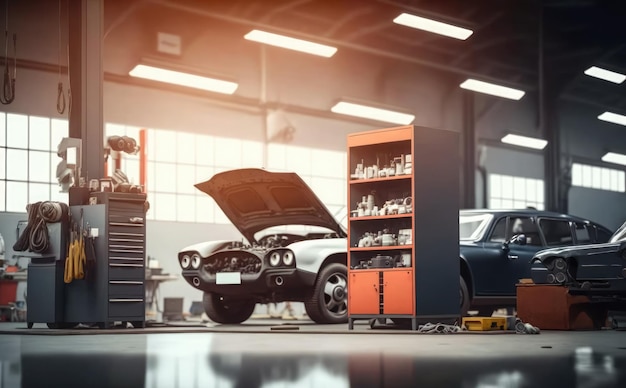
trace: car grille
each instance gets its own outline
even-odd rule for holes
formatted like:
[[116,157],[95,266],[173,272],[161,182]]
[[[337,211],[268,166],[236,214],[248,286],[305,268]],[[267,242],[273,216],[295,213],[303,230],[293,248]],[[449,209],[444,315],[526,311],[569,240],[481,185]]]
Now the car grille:
[[220,272],[237,272],[250,274],[259,273],[262,267],[262,263],[261,259],[249,253],[240,251],[238,252],[222,252],[208,258],[208,263],[204,265],[204,270],[210,274],[214,274]]

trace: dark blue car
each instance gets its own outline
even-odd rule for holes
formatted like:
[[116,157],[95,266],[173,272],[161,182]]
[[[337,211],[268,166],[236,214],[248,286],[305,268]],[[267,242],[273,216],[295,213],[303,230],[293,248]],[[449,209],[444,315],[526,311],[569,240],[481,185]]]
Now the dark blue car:
[[494,309],[505,307],[516,307],[516,285],[522,278],[531,278],[531,261],[537,252],[548,248],[601,243],[607,242],[611,238],[612,232],[605,227],[586,219],[568,215],[531,209],[522,210],[461,210],[459,217],[461,273],[460,285],[461,303],[461,314],[466,315],[468,310],[478,310],[479,314],[490,316]]

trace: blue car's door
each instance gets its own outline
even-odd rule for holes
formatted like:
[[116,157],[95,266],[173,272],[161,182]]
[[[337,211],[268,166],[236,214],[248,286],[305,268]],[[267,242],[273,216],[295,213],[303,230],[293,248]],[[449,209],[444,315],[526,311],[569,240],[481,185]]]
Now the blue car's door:
[[[521,278],[530,278],[530,260],[536,252],[544,248],[539,229],[533,217],[521,215],[519,216],[506,216],[496,220],[493,228],[483,244],[483,248],[480,257],[473,258],[471,265],[474,277],[474,285],[477,296],[514,296],[516,292],[516,285]],[[507,243],[512,236],[523,233],[526,237],[526,244]]]

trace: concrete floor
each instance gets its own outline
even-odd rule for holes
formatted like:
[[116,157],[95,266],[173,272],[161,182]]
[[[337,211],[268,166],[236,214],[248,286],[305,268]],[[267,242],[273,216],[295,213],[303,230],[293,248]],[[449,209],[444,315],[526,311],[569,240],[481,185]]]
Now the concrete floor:
[[498,334],[422,334],[401,330],[373,330],[364,324],[357,325],[353,331],[347,331],[347,325],[316,325],[303,321],[288,322],[300,330],[270,330],[283,322],[267,320],[232,326],[215,325],[156,329],[112,329],[103,334],[87,330],[67,332],[38,328],[27,330],[24,323],[0,323],[0,388],[17,387],[240,387],[440,387],[626,387],[626,332],[610,330],[587,332],[543,332],[538,335]]

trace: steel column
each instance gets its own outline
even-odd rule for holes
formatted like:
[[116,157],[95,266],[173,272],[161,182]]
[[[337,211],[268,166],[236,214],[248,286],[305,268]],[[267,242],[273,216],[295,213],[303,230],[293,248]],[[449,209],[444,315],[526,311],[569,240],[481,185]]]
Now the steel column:
[[81,176],[87,180],[92,179],[98,179],[104,177],[104,165],[103,152],[104,142],[103,119],[103,80],[102,57],[103,15],[104,0],[68,0],[69,8],[69,72],[72,96],[69,120],[69,137],[82,139],[82,153],[83,157]]

